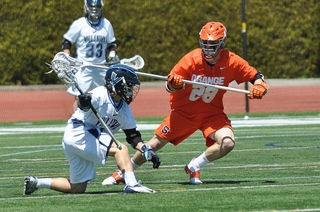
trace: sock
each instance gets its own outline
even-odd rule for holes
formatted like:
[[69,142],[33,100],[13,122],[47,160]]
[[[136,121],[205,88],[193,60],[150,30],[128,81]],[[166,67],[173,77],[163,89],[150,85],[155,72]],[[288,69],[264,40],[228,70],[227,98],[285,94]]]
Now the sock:
[[195,158],[194,162],[197,164],[201,167],[205,166],[206,164],[210,162],[207,158],[206,159],[205,153],[204,151],[201,155],[196,158]]
[[133,168],[133,170],[136,170],[140,165],[135,164],[132,159],[131,157],[131,161]]
[[137,184],[138,183],[135,177],[134,172],[125,172],[123,175],[123,177],[125,181],[126,185],[133,186]]
[[39,188],[49,188],[49,189],[51,188],[51,184],[52,180],[51,178],[44,178],[40,179],[37,179],[38,182],[37,183],[36,187]]

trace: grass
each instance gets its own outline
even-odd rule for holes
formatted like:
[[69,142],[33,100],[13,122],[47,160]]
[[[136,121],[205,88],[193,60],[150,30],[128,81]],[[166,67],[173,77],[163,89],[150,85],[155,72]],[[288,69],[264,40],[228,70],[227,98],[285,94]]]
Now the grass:
[[[163,161],[159,169],[152,169],[152,163],[147,163],[135,171],[136,177],[142,184],[161,192],[154,194],[122,194],[124,185],[105,187],[100,184],[104,178],[109,176],[117,169],[113,158],[109,157],[106,166],[95,166],[99,177],[91,181],[87,189],[86,193],[77,195],[73,194],[65,194],[47,189],[41,189],[29,196],[22,195],[24,178],[27,174],[39,177],[68,177],[68,163],[64,155],[61,145],[62,132],[1,134],[0,143],[0,211],[131,211],[266,211],[279,210],[286,211],[290,210],[299,211],[320,211],[320,161],[319,157],[320,145],[319,124],[297,125],[284,126],[235,127],[236,145],[234,150],[223,158],[207,165],[201,172],[202,185],[190,185],[183,168],[192,158],[198,156],[206,149],[202,133],[198,131],[178,146],[168,145],[158,152]],[[65,126],[66,121],[54,121],[52,122],[8,123],[0,123],[0,129],[43,127]],[[260,119],[275,118],[319,117],[319,112],[309,112],[305,113],[257,114],[249,114],[250,118]],[[162,118],[137,118],[138,123],[160,123]],[[153,135],[153,130],[141,131],[145,141],[149,140]],[[236,114],[228,116],[233,120],[241,119],[246,114]],[[120,131],[116,136],[121,142],[126,143],[124,134]],[[135,153],[130,146],[130,154]]]

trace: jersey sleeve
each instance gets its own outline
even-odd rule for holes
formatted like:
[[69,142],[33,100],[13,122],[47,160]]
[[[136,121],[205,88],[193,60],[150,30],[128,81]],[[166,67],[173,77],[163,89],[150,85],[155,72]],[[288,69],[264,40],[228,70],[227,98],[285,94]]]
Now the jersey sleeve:
[[104,18],[106,30],[108,32],[107,39],[107,43],[111,43],[116,41],[115,34],[114,35],[114,30],[111,23],[108,19]]
[[126,105],[124,112],[125,114],[125,118],[124,123],[122,127],[123,130],[129,129],[133,129],[137,128],[135,120],[132,113],[131,109],[129,105]]
[[247,61],[238,56],[235,56],[235,64],[237,67],[238,72],[237,70],[235,77],[235,81],[239,84],[240,84],[244,82],[248,82],[254,79],[255,75],[257,74],[257,70],[253,67],[249,65]]
[[79,36],[81,29],[81,27],[82,25],[80,20],[82,19],[77,19],[79,20],[74,21],[71,25],[68,30],[64,35],[63,37],[67,40],[69,40],[72,44],[75,43]]

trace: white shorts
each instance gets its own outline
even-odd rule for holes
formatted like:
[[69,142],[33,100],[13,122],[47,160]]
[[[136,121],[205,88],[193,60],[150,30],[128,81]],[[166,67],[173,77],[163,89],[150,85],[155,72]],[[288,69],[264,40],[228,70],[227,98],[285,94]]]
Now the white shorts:
[[[76,72],[75,76],[77,80],[78,85],[84,93],[87,93],[91,88],[91,90],[99,86],[104,85],[106,70],[94,68],[86,68],[82,71],[80,71]],[[80,93],[75,86],[72,86],[68,88],[67,92],[72,95],[76,96],[80,95]]]
[[65,154],[69,162],[70,166],[70,182],[74,184],[85,182],[92,179],[97,178],[97,176],[94,163],[105,165],[111,142],[111,138],[108,134],[101,132],[97,129],[90,128],[85,126],[79,126],[73,129],[73,123],[67,125],[64,135],[62,143]]

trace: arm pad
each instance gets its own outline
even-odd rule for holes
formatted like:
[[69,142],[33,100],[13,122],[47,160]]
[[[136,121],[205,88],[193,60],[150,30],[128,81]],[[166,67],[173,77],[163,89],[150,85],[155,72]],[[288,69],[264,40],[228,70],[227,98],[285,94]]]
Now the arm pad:
[[72,45],[70,41],[66,39],[65,38],[62,42],[62,50],[67,49],[71,50],[71,47]]
[[143,140],[142,140],[140,132],[138,131],[134,128],[135,129],[129,129],[123,130],[126,135],[126,140],[132,147],[133,148],[135,149],[138,143],[141,142],[143,143]]

